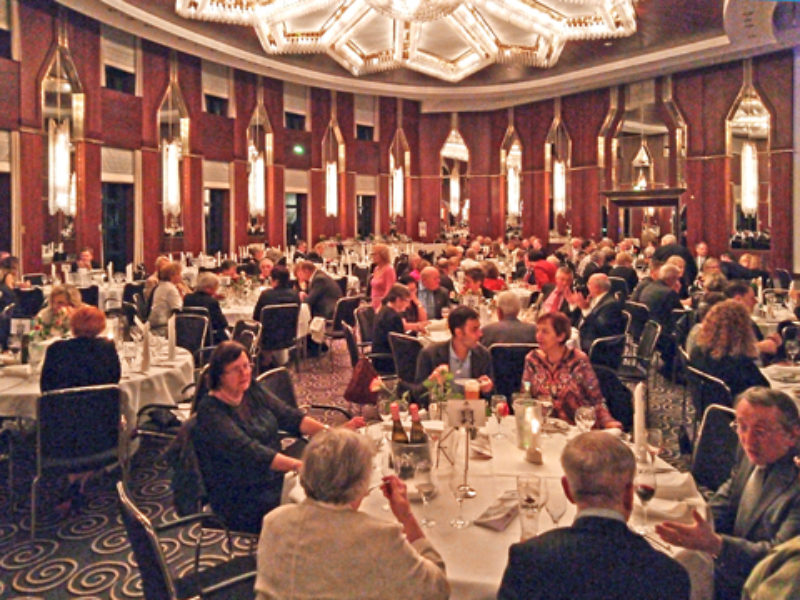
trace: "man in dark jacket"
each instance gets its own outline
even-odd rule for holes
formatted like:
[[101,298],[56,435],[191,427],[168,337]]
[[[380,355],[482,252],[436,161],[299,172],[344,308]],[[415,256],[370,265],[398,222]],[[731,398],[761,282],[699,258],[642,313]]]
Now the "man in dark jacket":
[[671,234],[666,234],[661,241],[661,245],[654,251],[653,258],[665,263],[670,256],[676,255],[682,257],[685,263],[684,272],[682,279],[683,283],[683,288],[688,290],[690,286],[694,283],[698,273],[697,266],[690,250],[684,246],[677,243],[677,237]]
[[[589,278],[587,285],[589,292],[588,298],[578,295],[580,305],[583,313],[579,328],[581,349],[588,354],[592,344],[595,339],[624,333],[626,323],[622,311],[622,303],[609,293],[611,286],[608,276],[601,273],[596,273]],[[615,368],[619,367],[622,352],[617,356],[611,356],[595,357],[603,364]]]

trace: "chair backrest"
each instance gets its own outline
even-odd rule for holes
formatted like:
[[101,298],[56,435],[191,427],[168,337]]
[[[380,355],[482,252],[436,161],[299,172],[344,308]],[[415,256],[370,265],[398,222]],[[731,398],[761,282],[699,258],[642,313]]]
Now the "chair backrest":
[[670,334],[677,346],[681,347],[685,346],[686,339],[691,328],[694,324],[695,318],[695,312],[690,309],[673,309],[671,313],[670,324]]
[[44,285],[44,281],[45,273],[29,273],[22,275],[22,280],[29,283],[33,286],[40,286]]
[[37,401],[37,450],[38,471],[48,468],[56,461],[67,461],[110,453],[119,448],[121,437],[121,397],[118,385],[98,385],[49,391],[41,395]]
[[418,356],[422,349],[423,345],[417,338],[403,334],[393,332],[389,332],[389,342],[395,366],[395,371],[399,379],[406,382],[414,382],[416,375],[416,365]]
[[122,299],[125,302],[134,302],[134,296],[136,293],[140,293],[144,296],[144,290],[145,284],[143,280],[139,282],[129,282],[125,284],[123,288]]
[[609,276],[608,279],[611,285],[610,289],[610,293],[623,303],[627,298],[629,291],[626,280],[620,277],[614,276]]
[[341,323],[346,323],[352,327],[356,327],[355,316],[355,312],[363,299],[363,296],[353,296],[349,297],[343,297],[337,300],[333,316],[333,331],[342,331]]
[[370,304],[365,304],[356,309],[355,314],[360,340],[363,342],[371,343],[373,341],[374,325],[376,313],[372,305]]
[[99,307],[99,287],[96,285],[91,285],[91,286],[79,288],[80,295],[84,304],[92,305],[98,307]]
[[620,366],[624,352],[626,343],[626,337],[624,333],[616,335],[597,338],[592,341],[589,352],[589,360],[594,365],[603,365],[615,369]]
[[347,292],[348,278],[345,274],[345,276],[336,277],[335,280],[341,291],[343,296],[346,296]]
[[295,303],[269,305],[261,308],[260,321],[262,330],[260,345],[263,350],[275,350],[289,348],[295,345],[297,336],[297,330],[300,305]]
[[781,288],[786,289],[790,289],[792,281],[792,275],[788,270],[779,268],[775,270],[775,275],[774,279],[778,282]]
[[242,319],[237,321],[233,329],[231,339],[240,343],[246,348],[250,356],[255,356],[259,347],[262,331],[262,324],[258,321],[247,319]]
[[297,408],[298,404],[292,379],[288,370],[284,367],[279,367],[267,371],[261,374],[256,380],[261,386],[267,389],[288,405]]
[[694,406],[697,415],[703,415],[707,407],[713,404],[731,407],[733,406],[733,398],[729,387],[721,380],[692,366],[687,366],[686,370],[687,384],[688,390]]
[[727,479],[735,461],[739,442],[738,437],[731,427],[735,417],[735,412],[732,408],[718,404],[710,404],[705,410],[693,451],[691,472],[697,484],[713,492],[717,490]]
[[133,300],[137,310],[137,315],[142,322],[146,322],[148,318],[149,314],[149,303],[145,300],[143,292],[135,292],[133,295]]
[[495,343],[489,349],[493,365],[495,393],[505,395],[510,403],[512,394],[520,391],[525,358],[529,352],[538,347],[536,343]]
[[601,392],[605,400],[608,407],[609,411],[615,419],[621,422],[626,430],[630,429],[633,423],[633,409],[632,392],[626,385],[621,382],[615,371],[608,367],[603,365],[593,365],[593,369],[597,377]]
[[354,369],[360,357],[354,330],[351,326],[346,323],[342,323],[342,327],[350,359],[351,365]]
[[638,342],[649,317],[649,308],[644,304],[626,300],[624,308],[631,316],[631,322],[628,333],[632,337],[634,341]]
[[648,320],[643,327],[637,348],[636,356],[638,360],[647,364],[651,362],[655,351],[657,343],[661,333],[661,325],[653,320]]
[[353,275],[357,277],[359,280],[360,289],[364,290],[367,288],[367,284],[370,274],[370,267],[363,267],[356,265],[352,265],[352,271]]
[[175,316],[176,345],[186,349],[194,355],[196,355],[200,349],[204,347],[207,334],[209,321],[208,317],[199,314],[179,312]]
[[171,600],[178,597],[159,541],[151,522],[144,513],[137,508],[130,497],[127,490],[122,482],[117,482],[118,503],[123,524],[126,530],[133,554],[140,571],[143,593],[145,600]]
[[44,294],[40,288],[33,288],[29,289],[16,289],[16,301],[12,315],[16,318],[32,318],[37,314],[44,304]]

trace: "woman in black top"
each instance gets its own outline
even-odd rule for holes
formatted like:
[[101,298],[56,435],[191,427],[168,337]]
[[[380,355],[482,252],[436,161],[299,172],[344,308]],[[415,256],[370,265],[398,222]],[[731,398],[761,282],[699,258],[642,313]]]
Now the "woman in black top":
[[[373,353],[383,353],[390,354],[389,334],[392,332],[405,333],[406,329],[403,314],[410,304],[410,293],[407,287],[401,284],[394,284],[382,300],[382,307],[376,316],[373,333],[372,349]],[[390,373],[394,371],[393,359],[377,357],[373,361],[374,368],[380,373]]]
[[219,287],[219,278],[216,274],[206,271],[198,275],[195,291],[186,295],[183,302],[183,307],[193,307],[204,308],[208,310],[210,320],[209,325],[215,345],[230,338],[228,331],[228,322],[216,297]]
[[[252,380],[252,369],[246,349],[235,341],[224,341],[216,348],[210,359],[208,374],[209,392],[199,400],[197,411],[197,422],[193,437],[204,481],[212,508],[232,529],[255,533],[260,532],[262,516],[280,504],[284,473],[297,470],[302,462],[281,453],[281,430],[296,435],[312,435],[328,427],[286,403]],[[357,416],[345,425],[353,428],[363,426],[363,418]]]
[[300,298],[298,292],[292,288],[289,272],[287,267],[282,265],[277,265],[272,269],[271,278],[272,287],[268,288],[261,293],[254,309],[253,316],[254,320],[260,321],[262,309],[266,306],[282,304],[300,304]]

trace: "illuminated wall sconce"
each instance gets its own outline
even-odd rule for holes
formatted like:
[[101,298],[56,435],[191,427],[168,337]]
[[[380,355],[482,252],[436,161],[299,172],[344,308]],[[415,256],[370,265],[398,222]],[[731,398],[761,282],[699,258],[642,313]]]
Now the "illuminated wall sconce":
[[167,218],[171,216],[176,218],[180,216],[181,210],[180,173],[181,145],[180,141],[176,139],[170,142],[164,142],[162,146],[162,170],[163,176],[162,203],[164,216]]
[[337,164],[333,161],[326,162],[325,179],[326,188],[325,201],[326,216],[331,217],[338,217],[338,181]]
[[553,210],[556,215],[565,216],[566,212],[566,166],[564,160],[555,160],[553,166]]
[[265,185],[265,172],[264,157],[262,153],[258,152],[254,145],[250,145],[248,152],[250,167],[250,172],[248,178],[248,202],[249,214],[251,218],[264,217],[266,210]]
[[507,173],[508,205],[508,211],[510,215],[519,216],[521,215],[520,189],[520,175],[518,169],[513,166],[508,168]]
[[450,174],[449,183],[449,190],[450,212],[454,217],[458,217],[460,210],[460,194],[461,196],[460,188],[459,173],[458,169],[454,169]]
[[70,197],[72,178],[70,140],[70,125],[68,119],[58,123],[54,120],[50,120],[48,126],[49,175],[48,179],[49,185],[48,203],[50,215],[55,215],[60,211],[67,216],[74,216],[74,212],[70,213]]
[[404,175],[402,167],[392,168],[392,216],[401,217],[404,215]]
[[748,217],[752,217],[756,216],[758,207],[758,160],[756,144],[749,140],[742,143],[741,152],[741,209],[743,214]]
[[648,188],[652,182],[653,172],[653,160],[646,142],[643,137],[640,147],[632,162],[633,180],[633,190],[644,190]]

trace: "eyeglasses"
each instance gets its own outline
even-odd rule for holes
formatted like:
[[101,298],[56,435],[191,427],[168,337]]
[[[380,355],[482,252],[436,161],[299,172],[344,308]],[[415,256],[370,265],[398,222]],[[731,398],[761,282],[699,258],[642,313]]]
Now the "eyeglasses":
[[752,427],[746,424],[736,420],[735,420],[730,423],[731,429],[741,436],[749,433],[752,436],[758,438],[764,438],[776,435],[784,431],[782,427],[772,427],[758,426]]
[[250,361],[245,364],[241,365],[231,368],[223,370],[223,375],[240,374],[251,371],[253,367],[253,365]]

